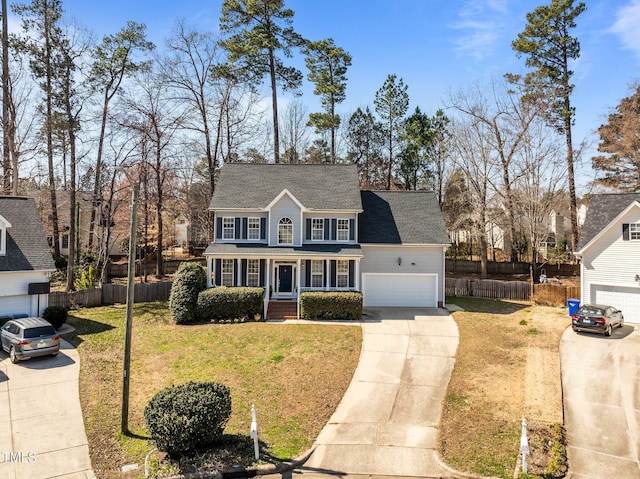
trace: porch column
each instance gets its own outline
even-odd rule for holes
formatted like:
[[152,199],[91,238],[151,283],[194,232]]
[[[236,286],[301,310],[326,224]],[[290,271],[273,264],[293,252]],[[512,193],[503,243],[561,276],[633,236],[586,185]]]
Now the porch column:
[[297,318],[299,321],[300,317],[300,305],[301,283],[301,260],[299,257],[297,260],[297,274],[296,272],[297,280],[297,302],[296,300],[297,306]]
[[355,269],[355,289],[356,291],[360,291],[360,258],[356,258]]
[[241,260],[240,258],[236,258],[235,260],[234,258],[234,269],[236,273],[236,286],[241,286],[242,282],[241,284],[242,279],[241,277],[242,273],[241,268]]
[[264,311],[263,318],[267,319],[266,315],[267,315],[269,299],[270,299],[270,281],[271,277],[270,264],[270,258],[267,258],[266,261],[265,282],[264,305]]
[[330,272],[331,274],[330,267],[330,260],[326,258],[325,263],[325,278],[326,278],[325,282],[324,289],[328,291],[330,288]]
[[207,256],[207,288],[211,288],[212,286],[213,263],[213,259],[212,256]]

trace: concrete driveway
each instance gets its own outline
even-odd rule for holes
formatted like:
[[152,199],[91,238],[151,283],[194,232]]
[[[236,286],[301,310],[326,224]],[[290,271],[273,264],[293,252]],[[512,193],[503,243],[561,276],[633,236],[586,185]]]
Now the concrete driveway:
[[0,352],[0,477],[4,479],[95,478],[90,462],[88,445],[80,406],[78,385],[79,359],[77,352],[69,343],[62,341],[62,348],[57,357],[35,358],[13,365],[5,352]]
[[563,334],[560,346],[565,418],[568,440],[569,479],[601,479],[605,478],[636,479],[640,477],[640,325],[627,325],[615,330],[610,338],[588,333],[574,333],[569,327]]
[[450,475],[439,464],[436,457],[437,436],[443,401],[454,363],[459,336],[457,326],[446,310],[437,309],[381,308],[367,311],[369,320],[362,323],[363,345],[360,360],[351,383],[336,411],[317,439],[314,452],[304,466],[293,473],[310,478],[315,473],[348,476],[362,475],[418,477],[441,477]]

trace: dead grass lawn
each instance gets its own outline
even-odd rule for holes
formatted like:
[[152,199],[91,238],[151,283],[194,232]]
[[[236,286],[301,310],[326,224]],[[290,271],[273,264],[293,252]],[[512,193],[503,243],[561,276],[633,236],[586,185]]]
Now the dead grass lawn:
[[[549,426],[555,423],[562,424],[562,397],[559,355],[560,336],[570,322],[566,309],[511,302],[465,298],[450,298],[451,303],[460,305],[466,311],[453,313],[460,332],[460,340],[454,369],[447,393],[441,426],[440,451],[445,461],[451,466],[460,470],[504,478],[512,478],[518,456],[522,417],[526,418],[532,430],[540,430],[542,435],[549,434]],[[532,439],[532,444],[543,443]]]

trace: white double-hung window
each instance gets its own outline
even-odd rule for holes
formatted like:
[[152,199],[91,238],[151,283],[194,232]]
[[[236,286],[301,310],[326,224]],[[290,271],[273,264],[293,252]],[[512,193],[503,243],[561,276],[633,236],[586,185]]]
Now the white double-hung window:
[[247,236],[249,240],[260,240],[260,218],[248,218],[248,227]]
[[349,260],[337,260],[336,269],[336,284],[338,288],[347,288],[349,285]]
[[349,219],[337,219],[337,241],[349,241],[350,234],[349,227]]
[[222,285],[225,286],[234,286],[234,267],[235,259],[222,259],[221,269],[222,269],[221,273]]
[[255,287],[259,286],[260,276],[260,259],[248,259],[247,262],[247,286]]
[[235,218],[231,217],[224,217],[222,221],[222,239],[235,239]]
[[320,288],[324,286],[323,281],[323,260],[311,260],[311,287],[316,288]]
[[629,224],[629,236],[631,240],[640,240],[640,223],[633,223]]
[[311,238],[315,241],[320,241],[324,239],[324,218],[312,218],[312,233]]

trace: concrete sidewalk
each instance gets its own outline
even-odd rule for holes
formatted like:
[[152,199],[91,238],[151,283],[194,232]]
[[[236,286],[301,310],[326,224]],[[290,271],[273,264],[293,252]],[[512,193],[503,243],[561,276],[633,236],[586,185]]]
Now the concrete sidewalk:
[[71,345],[63,340],[61,350],[57,357],[43,357],[12,364],[5,352],[0,352],[0,477],[4,479],[95,478],[90,461],[88,444],[80,405],[78,384],[79,368],[79,355]]
[[432,477],[446,477],[451,474],[441,467],[436,457],[437,436],[443,401],[452,370],[459,337],[457,326],[446,310],[438,309],[382,308],[368,311],[370,321],[362,322],[363,344],[360,360],[351,383],[336,411],[317,439],[314,452],[304,466],[293,472],[310,478],[315,474],[322,475]]

